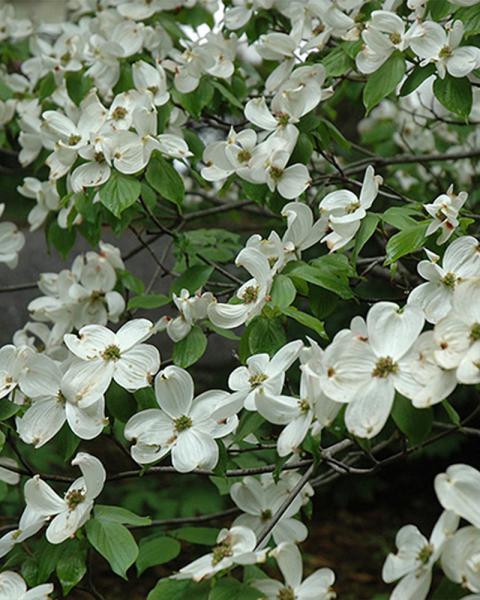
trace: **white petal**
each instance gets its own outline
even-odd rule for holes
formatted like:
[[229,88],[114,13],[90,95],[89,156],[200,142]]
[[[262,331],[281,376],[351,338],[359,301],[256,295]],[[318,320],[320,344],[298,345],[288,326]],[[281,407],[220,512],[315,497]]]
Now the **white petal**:
[[353,401],[348,405],[345,415],[345,423],[349,431],[355,435],[362,438],[372,438],[380,432],[388,419],[393,403],[395,390],[391,381],[387,378],[379,378],[372,377],[370,382],[358,389]]
[[189,415],[192,404],[194,389],[193,379],[187,371],[175,366],[170,366],[160,372],[155,379],[155,392],[158,404],[172,419],[187,415]]

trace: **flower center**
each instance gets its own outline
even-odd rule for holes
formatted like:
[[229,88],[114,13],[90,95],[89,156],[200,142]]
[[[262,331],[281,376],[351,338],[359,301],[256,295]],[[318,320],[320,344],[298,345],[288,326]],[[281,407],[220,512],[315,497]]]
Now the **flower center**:
[[73,134],[69,136],[68,143],[70,146],[74,146],[81,141],[81,137],[82,136]]
[[192,427],[192,421],[190,417],[186,415],[184,415],[174,420],[176,421],[174,421],[176,431],[181,432],[186,430]]
[[471,328],[470,333],[470,337],[471,341],[475,342],[480,340],[480,323],[475,323]]
[[258,296],[258,287],[252,286],[248,286],[243,293],[242,298],[245,304],[249,304],[254,302],[257,300]]
[[395,45],[400,43],[401,41],[401,37],[400,33],[396,32],[394,32],[389,35],[389,37],[390,41]]
[[432,545],[428,544],[421,548],[421,549],[418,553],[417,558],[422,564],[426,564],[429,560],[433,553],[434,549]]
[[305,414],[306,413],[310,410],[310,406],[307,399],[301,399],[299,400],[298,401],[298,405],[301,412],[301,413]]
[[455,286],[457,278],[455,274],[451,272],[449,272],[443,277],[442,281],[445,286],[450,289],[453,289]]
[[119,106],[113,111],[112,115],[112,119],[116,120],[117,121],[123,119],[127,114],[127,109],[123,107]]
[[398,364],[389,356],[383,357],[378,360],[372,373],[372,377],[385,378],[392,374],[396,374],[399,369]]
[[353,213],[361,207],[359,206],[361,206],[359,201],[355,201],[357,202],[353,202],[347,206],[345,210],[347,214],[351,214]]
[[272,512],[270,509],[266,509],[262,511],[260,516],[262,521],[267,521],[271,519],[272,517]]
[[259,386],[268,379],[267,375],[263,373],[258,373],[260,374],[253,375],[249,378],[249,382],[252,388],[255,388]]
[[227,537],[223,542],[214,547],[212,553],[212,565],[214,566],[221,562],[224,558],[232,556],[233,554],[231,539]]
[[58,403],[64,406],[66,403],[66,399],[63,393],[59,390],[57,393],[57,399]]
[[65,66],[66,65],[70,62],[71,58],[71,54],[69,52],[65,52],[60,58],[60,60],[61,64]]
[[66,494],[65,499],[66,502],[70,511],[74,510],[75,508],[85,500],[85,492],[81,489],[77,489],[71,491]]
[[284,113],[279,113],[281,114],[276,115],[277,120],[280,126],[286,126],[289,122],[290,118],[288,114]]
[[440,58],[445,59],[451,56],[452,54],[452,49],[448,46],[446,45],[440,50],[439,55]]
[[244,163],[249,162],[249,161],[251,158],[251,154],[248,150],[244,149],[243,149],[241,150],[240,150],[237,156],[238,161]]
[[112,360],[116,361],[120,359],[121,357],[121,352],[119,347],[115,345],[111,345],[107,347],[106,347],[102,354],[102,358],[107,361]]
[[277,594],[277,599],[280,600],[295,600],[296,597],[294,591],[290,586],[286,586],[279,590]]
[[105,161],[105,157],[103,152],[96,152],[94,156],[94,160],[98,163],[104,163]]
[[276,181],[280,179],[282,179],[281,178],[283,174],[283,169],[273,166],[269,168],[269,173],[272,179]]

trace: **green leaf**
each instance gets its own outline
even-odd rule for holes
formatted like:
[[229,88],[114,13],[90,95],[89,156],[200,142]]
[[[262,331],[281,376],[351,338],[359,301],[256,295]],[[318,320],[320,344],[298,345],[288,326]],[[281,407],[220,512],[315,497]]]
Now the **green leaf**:
[[137,404],[134,397],[122,387],[117,384],[114,380],[106,392],[106,402],[108,413],[125,424],[131,416],[137,412]]
[[144,290],[144,284],[142,280],[132,274],[131,272],[125,270],[123,271],[117,271],[117,274],[121,282],[125,288],[137,294],[142,294]]
[[185,189],[183,180],[171,163],[156,153],[149,162],[146,173],[146,179],[150,186],[154,189],[164,198],[180,207],[183,203],[185,194]]
[[150,517],[144,517],[137,515],[127,509],[117,506],[103,505],[97,504],[94,510],[95,519],[106,522],[118,523],[123,525],[142,526],[146,526],[151,524],[151,521]]
[[190,114],[195,118],[199,118],[203,109],[211,103],[214,94],[214,90],[211,83],[207,79],[202,79],[198,87],[193,92],[186,94],[181,93],[174,89],[172,91],[173,99],[178,103]]
[[401,52],[395,51],[383,65],[376,71],[370,75],[364,89],[363,97],[363,101],[368,113],[374,107],[382,100],[395,90],[396,87],[403,78],[405,71],[405,59]]
[[110,178],[100,189],[99,194],[101,203],[114,215],[119,218],[124,211],[135,203],[139,197],[141,192],[141,184],[135,177],[122,174],[116,171],[112,171]]
[[326,71],[326,76],[337,77],[343,75],[351,69],[353,65],[352,59],[350,58],[341,45],[339,45],[325,56],[321,61]]
[[127,569],[134,563],[138,556],[138,547],[133,536],[125,526],[115,522],[102,520],[101,521],[94,518],[89,520],[86,525],[87,538],[90,543],[108,562],[114,572],[123,578],[127,580]]
[[92,77],[87,76],[81,71],[70,71],[65,74],[65,78],[67,91],[70,98],[78,107],[94,84]]
[[450,421],[454,424],[458,426],[460,425],[461,421],[460,415],[458,413],[448,400],[444,399],[441,404],[448,416]]
[[162,579],[158,581],[155,587],[148,595],[147,600],[208,600],[210,586],[208,582],[199,583],[195,583],[189,580]]
[[290,306],[282,310],[283,314],[293,319],[302,325],[306,327],[315,331],[320,337],[327,338],[323,322],[311,315],[306,313],[299,310],[295,306]]
[[410,206],[406,205],[400,207],[398,206],[392,207],[386,210],[381,216],[382,221],[400,230],[408,229],[417,225],[418,223],[412,215],[418,215],[418,211]]
[[194,544],[211,546],[215,544],[218,536],[219,530],[214,528],[204,527],[192,527],[184,527],[170,532],[171,535],[181,540]]
[[182,368],[187,368],[199,360],[205,352],[207,347],[207,338],[205,334],[199,326],[194,326],[186,337],[175,344],[174,347],[172,356],[174,364]]
[[314,147],[309,135],[307,133],[301,132],[298,137],[296,145],[290,158],[291,163],[293,164],[297,163],[308,164],[313,153]]
[[190,150],[193,154],[196,160],[201,160],[205,149],[205,145],[198,135],[193,131],[189,129],[182,130],[182,134]]
[[260,592],[243,583],[242,583],[235,579],[229,577],[227,578],[223,578],[219,580],[210,593],[208,600],[259,600],[261,596]]
[[53,72],[51,72],[40,80],[38,87],[38,97],[40,101],[45,99],[52,95],[56,88],[56,83],[55,78]]
[[378,215],[371,213],[367,213],[366,217],[362,220],[360,228],[357,233],[355,237],[355,243],[353,251],[353,256],[355,260],[358,256],[365,245],[368,241],[374,234],[380,219]]
[[238,108],[243,112],[244,106],[238,99],[224,84],[219,82],[219,81],[212,78],[211,85],[218,90],[221,94],[229,103]]
[[436,21],[440,21],[452,13],[454,7],[446,0],[429,0],[427,7],[427,9],[432,19]]
[[282,274],[280,274],[275,277],[271,291],[272,304],[282,310],[283,309],[289,307],[295,299],[296,295],[296,289],[293,283],[289,277]]
[[196,292],[205,285],[213,272],[213,267],[206,265],[195,265],[184,271],[172,284],[170,291],[171,293],[180,294],[182,289],[186,289],[192,294]]
[[52,221],[48,229],[47,240],[49,245],[52,245],[59,253],[64,258],[66,258],[75,243],[76,235],[75,229],[64,229],[60,227],[56,221]]
[[137,573],[138,577],[148,568],[154,566],[167,563],[177,557],[181,550],[181,544],[176,540],[170,537],[164,536],[159,537],[152,537],[144,538],[140,541],[138,557],[136,561]]
[[333,292],[344,299],[349,299],[354,296],[349,284],[349,276],[351,273],[351,268],[346,257],[339,254],[330,254],[314,260],[311,265],[307,265],[303,262],[291,263],[292,266],[287,265],[286,271],[291,275]]
[[467,38],[473,35],[480,33],[480,7],[478,3],[474,5],[469,7],[461,8],[455,13],[455,18],[461,20],[464,25],[464,38]]
[[473,97],[471,83],[467,77],[459,78],[455,78],[447,73],[443,79],[437,78],[433,85],[434,95],[441,104],[450,111],[466,119],[470,114],[472,107]]
[[426,231],[428,224],[420,224],[407,228],[392,236],[388,241],[386,247],[386,255],[387,259],[385,264],[388,265],[394,262],[403,256],[418,250],[423,246],[425,239]]
[[430,600],[459,600],[466,597],[465,594],[465,589],[460,585],[455,583],[444,577],[438,586],[433,592]]
[[235,432],[234,441],[238,443],[251,434],[256,432],[259,428],[265,421],[265,420],[261,415],[256,412],[244,411],[240,419],[239,424]]
[[414,91],[430,76],[436,72],[435,66],[433,64],[429,64],[424,67],[416,66],[414,68],[405,81],[402,86],[400,92],[400,96],[405,96],[410,94]]
[[402,396],[398,395],[395,400],[392,412],[392,418],[398,427],[408,438],[411,444],[415,445],[421,443],[427,436],[431,430],[433,418],[433,413],[432,408],[418,409],[413,406],[410,400]]
[[0,400],[0,421],[6,420],[17,413],[20,409],[22,405],[9,401],[5,398]]
[[272,355],[287,343],[285,331],[279,319],[271,319],[259,316],[250,323],[250,329],[248,341],[250,350],[252,354],[256,354],[264,352]]
[[153,309],[161,307],[169,304],[171,300],[168,296],[161,294],[144,294],[136,296],[130,299],[127,306],[128,309]]
[[86,549],[84,549],[78,540],[72,540],[67,544],[65,548],[62,548],[62,552],[56,566],[56,573],[62,587],[63,594],[66,595],[82,580],[87,570],[86,563]]

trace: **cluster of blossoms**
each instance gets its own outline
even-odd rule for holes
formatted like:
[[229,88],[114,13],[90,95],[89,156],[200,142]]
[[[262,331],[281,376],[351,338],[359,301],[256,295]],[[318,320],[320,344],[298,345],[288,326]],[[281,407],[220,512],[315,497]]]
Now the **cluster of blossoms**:
[[[236,566],[277,564],[283,580],[271,579],[256,566],[248,586],[269,600],[332,600],[334,571],[323,567],[304,579],[299,545],[309,537],[304,521],[315,491],[308,478],[320,462],[335,464],[323,446],[335,426],[361,447],[385,433],[396,401],[404,400],[411,411],[426,410],[448,399],[459,385],[480,384],[480,243],[468,230],[467,193],[461,190],[477,177],[478,131],[451,116],[480,121],[480,94],[477,83],[480,54],[466,8],[476,6],[477,0],[452,0],[437,19],[432,4],[422,0],[371,2],[364,0],[234,0],[226,6],[214,0],[70,0],[71,22],[38,26],[28,19],[17,19],[11,7],[0,7],[0,42],[8,59],[0,69],[0,144],[18,151],[19,164],[31,170],[17,190],[29,203],[29,231],[46,228],[63,252],[77,232],[100,249],[77,256],[69,269],[42,274],[37,285],[43,295],[28,302],[29,320],[0,351],[0,402],[6,407],[8,436],[17,436],[33,453],[66,433],[77,442],[91,441],[96,455],[103,433],[113,438],[146,474],[159,463],[170,472],[228,477],[226,463],[243,467],[257,450],[271,452],[275,463],[262,470],[231,469],[237,478],[224,492],[239,510],[230,527],[221,529],[212,550],[179,570],[170,580],[215,581]],[[413,525],[401,529],[397,537],[398,554],[388,556],[383,573],[384,582],[398,581],[393,600],[424,600],[431,585],[433,565],[439,560],[447,577],[480,597],[479,471],[466,465],[455,465],[436,478],[435,487],[443,512],[428,541]],[[82,539],[84,525],[88,542],[110,561],[112,550],[92,542],[100,494],[112,479],[99,458],[81,448],[70,463],[82,472],[62,494],[43,475],[29,476],[23,487],[25,506],[17,526],[0,537],[0,557],[43,529],[50,545]],[[219,248],[188,246],[188,221],[232,209],[236,195],[245,196],[254,216],[269,218],[269,227],[242,240],[229,256],[247,281],[216,262]],[[365,311],[355,305],[328,341],[306,336],[291,327],[298,324],[322,336],[328,294],[313,298],[318,290],[350,301],[372,268],[379,268],[389,282],[402,281],[403,256],[424,250],[427,257],[408,278],[401,298],[374,294]],[[201,388],[187,369],[198,359],[194,337],[209,345],[206,333],[239,340],[231,330],[242,333],[237,363],[223,375],[222,389]],[[119,248],[99,241],[107,223],[117,236],[129,228],[156,262],[157,274],[147,289],[125,284],[129,274]],[[345,100],[352,104],[365,80],[364,103],[369,114],[358,126],[362,144],[368,139],[381,156],[345,139],[330,120]],[[54,587],[47,583],[29,590],[16,572],[0,573],[0,599],[45,599]],[[0,222],[0,262],[13,269],[26,239],[13,223]],[[0,481],[16,486],[26,474],[4,447],[1,429]],[[167,243],[161,261],[145,239],[168,236],[182,260],[172,269],[164,265],[172,253]],[[426,165],[445,149],[464,156],[457,173]],[[151,293],[158,274],[177,276],[183,281],[164,298]],[[133,318],[135,310],[172,303],[177,313],[157,319]],[[398,150],[408,153],[412,171],[378,175],[380,168],[399,163]],[[118,392],[134,403],[112,411],[109,401]],[[171,359],[157,336],[164,331],[175,345]],[[370,239],[381,258],[359,255]],[[195,215],[193,196],[207,201],[209,208]],[[366,157],[350,164],[346,157],[353,147]],[[126,511],[119,509],[113,522],[121,528]],[[368,86],[373,82],[378,86],[374,103]],[[385,198],[397,203],[383,212]],[[399,101],[383,100],[397,90]],[[271,229],[275,217],[287,224]],[[471,524],[458,529],[461,517]],[[417,201],[403,195],[413,190]]]

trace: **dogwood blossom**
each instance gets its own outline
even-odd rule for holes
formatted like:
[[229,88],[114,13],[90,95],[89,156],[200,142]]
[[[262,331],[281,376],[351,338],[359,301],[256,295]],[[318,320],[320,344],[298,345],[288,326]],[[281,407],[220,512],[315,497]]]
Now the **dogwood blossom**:
[[215,439],[226,436],[236,428],[238,420],[235,414],[237,403],[228,402],[229,393],[219,390],[207,391],[194,398],[194,382],[186,370],[174,366],[170,366],[160,372],[155,379],[155,396],[160,409],[147,409],[136,414],[127,422],[124,433],[126,438],[134,442],[131,449],[132,457],[141,464],[147,464],[160,459],[171,451],[173,467],[180,472],[188,472],[198,468],[213,469],[218,462],[219,452]]
[[332,588],[335,580],[335,573],[329,568],[319,569],[302,581],[303,575],[303,566],[300,552],[295,544],[287,543],[281,543],[270,553],[276,560],[284,579],[283,584],[275,580],[267,578],[252,581],[252,585],[262,593],[267,600],[274,600],[278,598],[294,598],[300,600],[308,600],[312,598],[320,600],[332,600],[337,597]]
[[66,334],[63,339],[67,347],[79,360],[72,365],[72,370],[77,376],[90,378],[95,383],[95,387],[101,394],[107,389],[113,379],[121,386],[130,391],[134,391],[150,384],[160,365],[160,356],[158,351],[154,346],[142,343],[152,335],[153,324],[148,319],[135,319],[126,323],[115,333],[104,327],[96,325],[88,325],[80,329],[78,336],[74,334]]
[[[14,269],[18,263],[18,255],[24,246],[25,244],[25,238],[22,232],[18,229],[16,225],[10,222],[5,221],[0,223],[0,263],[3,263],[11,269]],[[0,204],[0,218],[3,214],[5,209],[5,204]]]
[[27,591],[27,585],[22,577],[18,574],[12,571],[6,571],[0,572],[0,600],[48,600],[54,588],[53,584],[49,583],[36,586]]
[[469,196],[466,192],[460,192],[457,196],[453,191],[453,186],[450,186],[446,194],[442,194],[435,199],[433,203],[427,204],[424,207],[428,214],[432,216],[433,220],[427,228],[426,235],[431,235],[440,229],[441,232],[437,239],[437,244],[443,244],[448,240],[458,226],[459,223],[458,218],[459,212]]
[[83,526],[89,518],[95,500],[102,491],[106,477],[106,472],[101,462],[95,456],[81,452],[76,455],[71,464],[80,468],[82,476],[73,482],[62,498],[46,483],[38,475],[27,481],[24,488],[27,507],[46,518],[51,518],[46,531],[46,539],[53,544],[59,544],[69,538],[74,536],[75,532]]
[[266,561],[267,550],[255,551],[256,543],[256,537],[253,531],[247,527],[239,526],[235,526],[228,529],[222,529],[217,538],[217,545],[213,548],[212,552],[197,559],[183,568],[173,577],[177,579],[192,579],[195,581],[199,581],[210,578],[217,573],[234,565],[238,564],[242,565],[253,564]]
[[406,525],[399,530],[396,537],[396,543],[398,550],[397,554],[389,554],[384,564],[382,574],[383,580],[388,583],[401,579],[389,597],[393,600],[425,600],[429,592],[432,579],[432,567],[440,556],[445,545],[457,529],[459,522],[459,517],[449,510],[443,512],[434,527],[429,540],[426,539],[414,525]]

